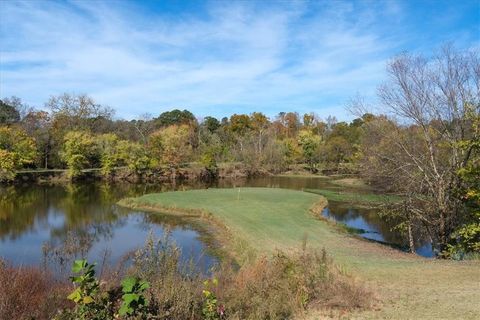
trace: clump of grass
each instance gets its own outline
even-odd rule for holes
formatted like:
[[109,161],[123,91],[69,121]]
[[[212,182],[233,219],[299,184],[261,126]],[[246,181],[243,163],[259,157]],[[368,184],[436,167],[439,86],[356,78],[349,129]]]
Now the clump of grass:
[[56,273],[64,275],[69,270],[72,263],[76,258],[85,257],[92,245],[94,240],[93,236],[87,233],[80,235],[69,230],[63,242],[58,245],[55,245],[49,242],[45,242],[42,246],[43,264],[45,269],[50,268]]
[[338,308],[344,310],[350,310],[358,308],[368,308],[373,300],[372,294],[352,278],[336,269],[324,250],[320,252],[314,251],[304,251],[300,254],[288,255],[279,251],[271,257],[260,258],[255,264],[245,266],[235,273],[224,269],[216,274],[220,284],[217,294],[220,300],[225,301],[225,307],[231,319],[287,319],[303,313],[308,307],[319,308]]
[[144,279],[150,283],[149,297],[152,304],[156,310],[155,313],[159,319],[199,319],[198,315],[201,314],[202,298],[202,292],[201,283],[205,277],[193,260],[185,261],[181,261],[181,254],[180,250],[171,240],[169,232],[168,231],[162,239],[156,240],[151,234],[147,239],[144,247],[135,252],[132,265],[128,273]]

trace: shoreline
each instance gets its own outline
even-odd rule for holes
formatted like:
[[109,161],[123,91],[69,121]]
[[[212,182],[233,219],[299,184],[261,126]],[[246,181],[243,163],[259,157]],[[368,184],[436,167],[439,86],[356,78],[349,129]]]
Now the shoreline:
[[107,176],[103,175],[100,168],[90,168],[82,170],[82,175],[72,179],[68,175],[68,169],[61,168],[49,169],[41,169],[21,170],[16,172],[14,180],[9,182],[3,181],[0,185],[6,185],[26,183],[61,183],[85,181],[105,181],[135,183],[151,183],[168,182],[186,180],[191,180],[212,181],[220,179],[239,179],[270,176],[287,177],[316,178],[336,180],[338,178],[347,178],[344,180],[359,180],[358,174],[346,173],[340,173],[340,172],[328,174],[318,173],[313,173],[304,168],[289,168],[283,171],[276,172],[262,168],[254,169],[246,167],[240,163],[233,162],[229,163],[220,163],[215,171],[211,171],[196,163],[190,163],[178,168],[172,168],[164,167],[148,170],[144,172],[138,173],[131,172],[125,167],[114,168],[113,173]]
[[[253,262],[258,256],[258,250],[253,248],[246,239],[234,235],[232,228],[219,218],[215,217],[213,213],[203,209],[194,209],[164,206],[162,205],[149,205],[145,203],[138,202],[135,198],[125,198],[118,201],[117,205],[124,208],[143,211],[150,213],[168,215],[184,219],[193,220],[199,220],[202,224],[200,232],[206,234],[207,238],[211,238],[218,247],[211,247],[212,243],[206,243],[215,253],[219,253],[221,259],[225,258],[232,261],[239,266]],[[328,200],[324,197],[320,195],[321,199],[313,204],[309,210],[310,214],[316,219],[323,221],[330,225],[338,231],[348,233],[342,225],[324,218],[321,214],[322,210],[328,205]]]

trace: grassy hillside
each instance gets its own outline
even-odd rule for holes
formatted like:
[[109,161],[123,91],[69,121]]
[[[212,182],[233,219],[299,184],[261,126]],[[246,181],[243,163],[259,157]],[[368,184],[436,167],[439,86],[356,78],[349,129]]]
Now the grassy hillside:
[[[308,247],[325,248],[339,264],[368,283],[377,293],[383,304],[379,310],[364,312],[351,316],[360,318],[423,319],[444,319],[449,318],[474,319],[480,312],[480,262],[435,261],[411,255],[340,232],[325,222],[315,218],[310,209],[316,205],[324,203],[324,198],[316,194],[298,191],[264,188],[242,188],[240,189],[214,189],[170,192],[146,195],[138,198],[122,200],[121,205],[177,214],[211,214],[218,224],[226,227],[227,231],[218,233],[219,237],[225,238],[237,255],[245,259],[259,253],[268,253],[276,249],[289,250],[299,249],[306,237]],[[312,319],[322,316],[311,314]]]

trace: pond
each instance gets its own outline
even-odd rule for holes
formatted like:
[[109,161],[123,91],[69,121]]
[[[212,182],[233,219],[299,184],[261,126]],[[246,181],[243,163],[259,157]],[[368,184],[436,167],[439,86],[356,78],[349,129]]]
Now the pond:
[[[206,243],[204,234],[199,226],[190,221],[121,208],[115,205],[120,198],[138,196],[147,193],[210,187],[239,187],[243,186],[300,189],[337,189],[342,188],[326,179],[297,177],[264,177],[246,180],[221,180],[209,185],[196,182],[187,182],[176,184],[139,185],[124,183],[109,184],[100,182],[63,185],[29,185],[0,187],[0,257],[19,265],[36,265],[43,261],[44,253],[76,241],[82,244],[70,250],[78,250],[77,254],[85,255],[90,261],[99,261],[108,257],[108,263],[114,264],[120,261],[125,255],[142,246],[150,235],[161,239],[167,232],[181,250],[183,259],[191,259],[205,271],[216,263],[217,259]],[[365,231],[359,236],[403,247],[407,246],[405,239],[396,232],[391,232],[391,226],[379,217],[375,210],[356,208],[347,203],[330,202],[323,214],[347,225]],[[417,244],[419,255],[432,256],[431,246],[421,241]]]
[[43,262],[44,252],[66,252],[81,256],[85,256],[91,261],[101,261],[107,255],[109,264],[116,264],[127,254],[143,246],[148,237],[163,239],[168,231],[169,236],[182,251],[183,258],[194,260],[195,264],[207,271],[215,262],[215,257],[209,254],[198,228],[190,222],[179,219],[129,210],[116,206],[116,202],[124,197],[153,192],[159,192],[172,189],[170,185],[146,186],[128,184],[80,183],[78,184],[49,186],[45,185],[13,186],[0,188],[0,257],[17,264],[34,265]]

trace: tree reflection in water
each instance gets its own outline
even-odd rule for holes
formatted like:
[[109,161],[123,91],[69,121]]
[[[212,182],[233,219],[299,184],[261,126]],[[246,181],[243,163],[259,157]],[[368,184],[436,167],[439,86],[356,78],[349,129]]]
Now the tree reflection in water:
[[[116,202],[124,197],[140,195],[146,193],[171,190],[172,186],[167,184],[157,185],[146,185],[92,183],[86,184],[13,186],[0,188],[0,256],[17,264],[37,264],[41,262],[58,266],[58,272],[63,272],[64,267],[68,269],[72,260],[83,257],[98,261],[106,257],[105,252],[109,251],[110,264],[119,262],[125,254],[143,245],[148,233],[153,232],[156,237],[162,236],[166,229],[172,229],[173,240],[177,241],[185,253],[200,257],[206,249],[195,222],[164,216],[147,214],[117,207]],[[193,185],[188,186],[177,184],[176,188],[193,188]],[[214,258],[207,257],[207,264],[212,265]]]
[[[172,236],[185,253],[201,255],[212,241],[199,222],[161,215],[143,213],[117,207],[116,202],[122,198],[138,196],[147,193],[215,187],[222,188],[250,186],[255,187],[275,187],[301,190],[310,189],[345,190],[349,188],[333,184],[329,179],[321,178],[287,177],[262,177],[253,179],[237,180],[222,179],[207,185],[196,181],[182,182],[174,184],[163,183],[159,184],[99,183],[79,183],[63,185],[21,185],[0,187],[0,256],[19,264],[37,264],[41,262],[43,250],[52,256],[64,252],[70,257],[89,255],[96,260],[103,256],[106,249],[111,250],[111,262],[118,262],[124,254],[142,245],[149,232],[153,231],[157,237],[161,237],[167,227],[172,229]],[[380,217],[377,210],[357,208],[350,203],[331,202],[325,214],[352,227],[372,231],[361,236],[401,246],[405,244],[405,237],[397,230],[392,230],[392,224]],[[418,236],[419,253],[428,256],[432,253],[428,241]],[[354,189],[349,191],[362,193],[362,190]]]

